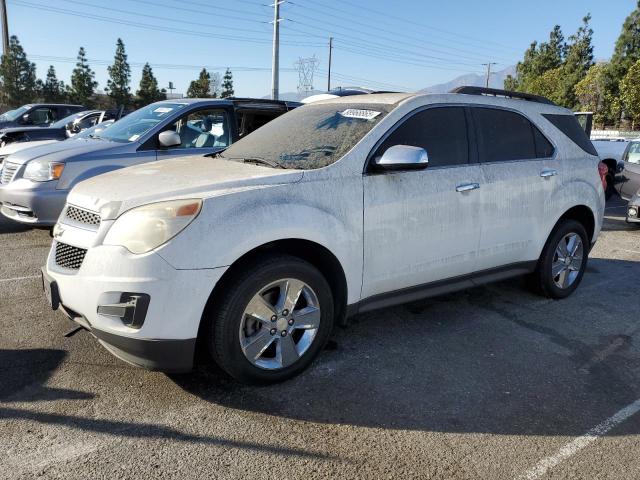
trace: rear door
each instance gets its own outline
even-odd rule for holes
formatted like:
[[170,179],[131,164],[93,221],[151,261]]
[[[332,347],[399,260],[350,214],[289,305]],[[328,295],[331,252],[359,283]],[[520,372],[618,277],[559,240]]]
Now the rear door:
[[470,107],[475,126],[479,158],[484,179],[484,183],[476,206],[478,214],[482,216],[482,227],[478,255],[478,271],[486,270],[536,259],[548,233],[539,228],[545,224],[545,203],[559,183],[558,166],[554,156],[554,147],[535,125],[519,112],[493,107]]
[[620,177],[619,189],[622,197],[626,200],[628,200],[640,190],[640,141],[636,142],[630,142],[623,156],[624,164],[624,169]]
[[396,145],[408,145],[425,148],[429,157],[429,166],[422,170],[371,172],[364,175],[364,247],[363,298],[413,287],[422,287],[437,281],[465,275],[474,271],[479,238],[481,218],[477,211],[483,175],[469,148],[469,122],[464,106],[438,106],[415,112],[399,123],[374,151],[372,158],[380,156],[390,147]]

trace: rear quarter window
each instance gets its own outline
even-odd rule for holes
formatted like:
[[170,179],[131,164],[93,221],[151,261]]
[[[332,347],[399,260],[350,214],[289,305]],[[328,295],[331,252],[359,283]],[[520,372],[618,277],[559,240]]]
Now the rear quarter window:
[[584,130],[576,119],[574,115],[570,114],[566,115],[562,114],[543,114],[541,115],[549,121],[564,134],[584,151],[589,154],[594,156],[598,156],[598,154]]

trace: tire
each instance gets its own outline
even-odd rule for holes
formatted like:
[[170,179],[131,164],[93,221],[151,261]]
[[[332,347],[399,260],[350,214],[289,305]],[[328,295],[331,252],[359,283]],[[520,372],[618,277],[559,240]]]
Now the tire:
[[[555,299],[562,299],[567,297],[575,291],[580,283],[586,269],[589,249],[589,240],[584,226],[579,222],[572,220],[562,220],[555,227],[546,243],[541,255],[536,269],[529,279],[529,284],[535,292],[544,296]],[[568,264],[561,261],[558,249],[561,247],[562,240],[569,251],[567,241],[576,235],[581,243],[574,256],[569,256]],[[564,267],[565,276],[554,275],[559,269]]]
[[[309,263],[296,257],[285,255],[275,255],[258,260],[234,274],[215,304],[210,307],[205,319],[208,323],[206,338],[210,354],[222,369],[240,382],[252,384],[266,384],[280,382],[294,377],[309,366],[328,341],[334,323],[334,302],[330,286],[319,270]],[[300,289],[297,301],[284,302],[287,290],[294,293]],[[286,313],[286,305],[295,305]]]

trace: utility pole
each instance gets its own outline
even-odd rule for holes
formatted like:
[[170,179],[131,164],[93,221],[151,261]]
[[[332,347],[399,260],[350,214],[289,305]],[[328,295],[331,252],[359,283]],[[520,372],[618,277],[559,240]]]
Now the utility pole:
[[6,0],[1,0],[0,5],[1,12],[0,12],[2,19],[2,25],[3,47],[3,55],[8,55],[9,51],[9,41],[8,22],[7,11]]
[[279,96],[279,25],[281,20],[280,15],[280,6],[285,0],[275,0],[273,5],[274,9],[273,32],[273,43],[272,66],[272,82],[271,97],[273,100],[277,100]]
[[486,88],[489,88],[489,84],[491,73],[491,66],[498,64],[495,62],[487,62],[489,63],[482,64],[482,65],[487,67],[486,80]]
[[331,78],[332,56],[332,47],[333,37],[329,37],[329,47],[328,68],[328,75],[327,88],[327,92],[331,92]]

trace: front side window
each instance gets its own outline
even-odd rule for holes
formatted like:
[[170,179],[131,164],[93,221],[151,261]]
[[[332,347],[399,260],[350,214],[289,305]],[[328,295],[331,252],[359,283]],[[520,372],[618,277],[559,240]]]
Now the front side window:
[[476,127],[479,154],[481,162],[494,162],[523,160],[550,157],[554,149],[548,141],[528,119],[517,113],[505,110],[489,108],[472,107],[473,114]]
[[374,158],[382,156],[387,149],[396,145],[405,145],[424,148],[428,154],[429,168],[469,164],[469,147],[465,112],[463,107],[439,107],[424,110],[413,115],[401,124],[383,141],[374,154]]
[[50,124],[54,122],[56,118],[56,113],[54,109],[44,107],[46,108],[39,108],[35,109],[29,113],[29,123],[33,125],[46,125]]
[[385,104],[353,103],[309,104],[291,111],[277,118],[235,143],[220,156],[235,161],[245,161],[258,160],[262,163],[274,165],[284,168],[301,169],[318,169],[332,164],[337,161],[350,150],[386,116],[393,106]]
[[167,128],[167,130],[174,130],[180,135],[181,145],[171,148],[200,148],[225,147],[229,145],[230,141],[230,131],[227,113],[223,110],[219,109],[207,109],[193,112],[183,117]]
[[146,106],[124,117],[95,136],[93,138],[103,138],[115,142],[126,143],[136,141],[150,130],[168,117],[172,116],[175,112],[187,107],[186,103],[161,102]]
[[624,161],[636,164],[640,164],[640,142],[630,142],[630,143],[626,151]]

